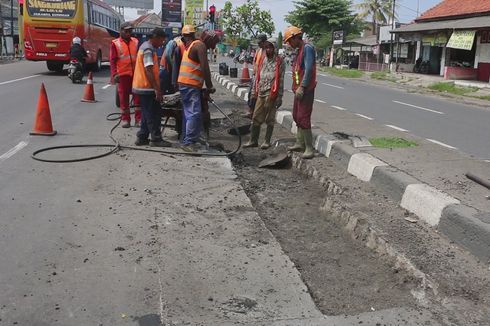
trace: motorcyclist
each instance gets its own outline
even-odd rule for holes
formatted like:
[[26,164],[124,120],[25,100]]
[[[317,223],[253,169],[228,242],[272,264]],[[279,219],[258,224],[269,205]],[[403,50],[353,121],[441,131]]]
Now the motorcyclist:
[[74,37],[72,41],[72,45],[70,49],[70,57],[71,59],[75,59],[81,64],[82,68],[82,73],[83,73],[85,66],[85,58],[88,56],[86,51],[82,45],[81,44],[81,39],[78,37]]

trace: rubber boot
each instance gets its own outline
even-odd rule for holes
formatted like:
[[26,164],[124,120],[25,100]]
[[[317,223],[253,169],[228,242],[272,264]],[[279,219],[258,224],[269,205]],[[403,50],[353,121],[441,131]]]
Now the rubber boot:
[[265,149],[263,150],[270,148],[271,144],[271,139],[274,128],[274,125],[270,125],[272,126],[267,126],[265,138],[264,142],[261,146],[261,149]]
[[245,144],[243,146],[244,148],[257,147],[258,147],[258,140],[260,133],[261,126],[252,125],[251,130],[251,137],[249,141]]
[[296,137],[296,141],[295,145],[287,147],[288,151],[291,151],[300,152],[305,150],[304,139],[303,131],[300,127],[299,129],[298,127]]
[[311,129],[303,129],[303,132],[305,144],[305,150],[301,157],[304,159],[312,159],[314,156],[313,140],[312,131]]

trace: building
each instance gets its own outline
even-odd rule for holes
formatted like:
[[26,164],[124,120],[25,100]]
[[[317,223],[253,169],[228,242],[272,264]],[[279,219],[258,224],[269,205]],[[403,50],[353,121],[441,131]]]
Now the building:
[[417,42],[415,57],[424,68],[424,72],[441,75],[448,79],[458,79],[477,80],[489,82],[490,76],[490,1],[472,0],[444,0],[418,17],[412,24],[395,29],[392,32],[408,41]]
[[16,46],[19,42],[18,14],[19,10],[19,0],[0,0],[0,53],[2,56],[7,55],[13,55],[15,51]]

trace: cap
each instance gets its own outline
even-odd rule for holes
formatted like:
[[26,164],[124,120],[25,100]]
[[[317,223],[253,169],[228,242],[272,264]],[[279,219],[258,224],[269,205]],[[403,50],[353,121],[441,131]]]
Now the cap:
[[264,33],[262,33],[257,36],[257,40],[260,42],[263,42],[267,40],[267,35]]
[[273,37],[269,38],[265,41],[268,43],[272,44],[274,47],[275,48],[277,49],[278,47],[277,43],[277,39],[276,37]]
[[132,23],[128,22],[125,22],[120,25],[120,30],[124,30],[133,29],[133,27]]

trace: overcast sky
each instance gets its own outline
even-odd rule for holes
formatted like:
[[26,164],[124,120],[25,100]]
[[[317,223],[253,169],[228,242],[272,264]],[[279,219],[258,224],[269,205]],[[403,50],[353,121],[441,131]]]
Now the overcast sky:
[[[417,3],[419,3],[420,14],[443,0],[397,0],[396,2],[399,4],[398,15],[400,22],[405,23],[411,22],[417,15]],[[283,0],[258,0],[262,8],[271,11],[276,27],[276,32],[283,29],[288,25],[284,20],[284,16],[290,11],[294,9],[293,1]],[[213,4],[217,7],[218,10],[222,8],[226,0],[208,0],[209,6]],[[154,0],[155,12],[160,12],[161,8],[161,0]],[[126,12],[128,17],[133,19],[137,17],[135,10],[127,10]],[[245,3],[246,0],[233,0],[232,2],[234,6]],[[354,0],[353,3],[359,3],[363,0]],[[206,4],[206,0],[204,0],[204,4]]]

